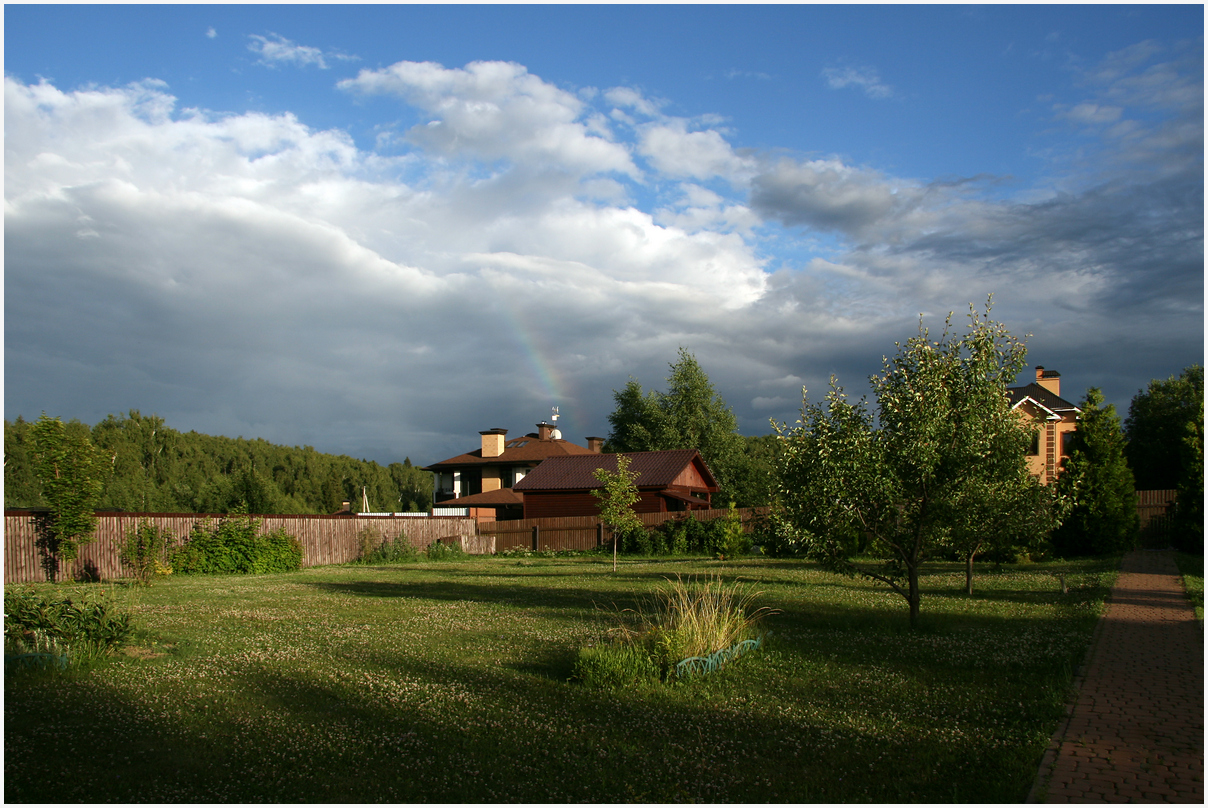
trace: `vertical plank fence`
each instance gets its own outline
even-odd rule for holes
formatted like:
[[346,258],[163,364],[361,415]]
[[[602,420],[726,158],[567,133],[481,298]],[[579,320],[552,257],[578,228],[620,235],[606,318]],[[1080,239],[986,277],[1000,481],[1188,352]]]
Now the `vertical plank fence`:
[[[494,536],[496,553],[511,549],[550,550],[591,550],[600,540],[606,543],[612,539],[606,527],[601,532],[599,516],[580,516],[492,522],[485,522],[479,525],[479,535]],[[672,520],[688,518],[687,512],[637,514],[647,528]],[[755,517],[768,512],[768,507],[738,509],[745,529],[751,532]],[[709,521],[727,516],[728,509],[691,511],[692,517],[700,521]]]
[[1140,523],[1142,545],[1148,547],[1167,546],[1171,541],[1176,490],[1147,490],[1136,492],[1136,505]]
[[[485,554],[519,548],[535,550],[589,550],[612,538],[597,516],[567,517],[478,523],[474,517],[421,517],[294,515],[257,516],[266,531],[280,528],[298,539],[303,549],[303,567],[348,563],[359,557],[361,550],[360,532],[367,528],[376,535],[375,542],[404,536],[414,548],[422,550],[434,541],[457,542],[470,553]],[[117,541],[144,519],[169,532],[178,541],[187,536],[194,525],[204,520],[224,518],[222,514],[99,513],[95,540],[81,547],[78,558],[61,566],[59,579],[111,579],[129,576],[119,561]],[[4,526],[4,584],[48,581],[35,543],[37,514],[26,511],[6,511]],[[1167,541],[1175,496],[1174,490],[1137,491],[1137,508],[1146,545]],[[638,514],[644,524],[649,528],[673,519],[688,518],[688,512]],[[764,507],[739,510],[745,529],[750,532],[757,517],[769,511]],[[726,508],[691,512],[692,517],[704,521],[725,517]]]
[[[328,516],[323,515],[258,515],[266,532],[280,528],[298,539],[303,549],[303,567],[345,563],[358,559],[361,549],[360,532],[367,528],[377,535],[377,541],[404,536],[416,549],[423,549],[436,540],[457,541],[460,536],[474,537],[476,533],[475,519],[463,517]],[[178,541],[186,537],[197,522],[224,517],[218,514],[103,513],[97,515],[96,539],[81,546],[77,560],[63,563],[59,571],[59,579],[110,579],[130,576],[119,560],[118,541],[144,519],[167,531]],[[6,511],[4,528],[4,583],[36,582],[49,580],[36,547],[37,515],[26,511]]]

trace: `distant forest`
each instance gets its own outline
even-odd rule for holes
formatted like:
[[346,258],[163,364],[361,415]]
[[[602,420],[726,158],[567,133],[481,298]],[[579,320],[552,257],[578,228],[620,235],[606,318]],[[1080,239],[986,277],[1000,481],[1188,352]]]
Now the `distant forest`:
[[[319,452],[311,447],[284,447],[259,439],[216,437],[193,432],[183,433],[166,426],[163,419],[131,410],[127,416],[110,416],[92,427],[74,419],[66,425],[69,431],[85,432],[100,456],[106,474],[99,509],[134,512],[197,513],[319,514],[336,512],[344,501],[351,501],[354,512],[361,509],[363,487],[372,512],[412,512],[429,510],[432,497],[432,475],[412,465],[409,459],[384,467],[375,462]],[[4,421],[4,503],[6,509],[38,507],[44,504],[32,457],[31,423],[18,416],[15,422]]]

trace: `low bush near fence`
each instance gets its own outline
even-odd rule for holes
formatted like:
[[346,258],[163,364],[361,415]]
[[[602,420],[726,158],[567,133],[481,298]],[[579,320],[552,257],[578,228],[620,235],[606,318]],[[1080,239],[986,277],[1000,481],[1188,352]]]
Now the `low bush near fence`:
[[301,569],[302,548],[295,538],[280,529],[262,532],[260,521],[249,517],[235,517],[216,521],[206,520],[195,525],[184,543],[170,552],[171,566],[175,572],[182,574],[263,574]]
[[111,595],[104,592],[96,595],[65,595],[58,593],[40,593],[30,588],[6,587],[4,594],[4,622],[6,667],[10,662],[16,665],[51,663],[56,667],[81,664],[110,653],[132,633],[131,613],[118,605]]
[[402,533],[393,539],[383,536],[375,528],[364,528],[357,535],[360,546],[360,554],[354,563],[369,564],[396,563],[407,563],[417,561],[420,557],[420,553]]
[[466,554],[462,549],[459,543],[453,542],[446,544],[438,540],[429,545],[425,552],[426,558],[430,561],[451,561],[464,560]]
[[164,563],[163,557],[168,548],[174,544],[172,534],[147,520],[141,520],[138,525],[129,531],[118,544],[119,556],[122,563],[141,585],[149,586],[156,575],[171,574],[172,568]]

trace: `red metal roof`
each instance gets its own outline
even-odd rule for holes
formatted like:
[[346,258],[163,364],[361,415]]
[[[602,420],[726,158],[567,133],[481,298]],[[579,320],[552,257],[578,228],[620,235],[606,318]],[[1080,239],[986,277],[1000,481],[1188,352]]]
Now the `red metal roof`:
[[[617,466],[617,454],[591,454],[585,455],[551,457],[543,462],[516,484],[515,489],[520,491],[589,490],[601,487],[593,472],[601,468],[615,473]],[[629,469],[640,473],[634,482],[639,489],[664,488],[672,485],[688,467],[694,464],[705,485],[691,487],[716,493],[718,489],[715,479],[696,449],[623,453],[631,460]]]
[[495,490],[442,501],[435,504],[435,507],[475,507],[498,506],[523,506],[523,496],[509,488],[501,488]]

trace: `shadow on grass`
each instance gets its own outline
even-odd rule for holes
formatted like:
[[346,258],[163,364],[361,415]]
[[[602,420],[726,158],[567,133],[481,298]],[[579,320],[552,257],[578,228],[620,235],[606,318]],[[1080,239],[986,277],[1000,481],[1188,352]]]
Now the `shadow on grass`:
[[[800,585],[769,574],[770,605],[777,605],[786,626],[838,634],[834,649],[786,641],[780,666],[758,653],[709,680],[683,687],[611,692],[567,684],[574,649],[528,644],[515,655],[472,663],[371,648],[362,659],[279,664],[246,665],[229,676],[236,693],[216,711],[183,682],[163,698],[152,689],[144,702],[98,676],[74,676],[62,687],[25,687],[6,679],[5,735],[6,801],[19,802],[504,802],[671,802],[1022,801],[1040,752],[1025,745],[1007,752],[957,736],[941,736],[908,714],[895,732],[865,727],[859,716],[877,695],[892,709],[891,695],[846,681],[843,675],[868,673],[868,654],[845,647],[843,633],[910,635],[904,605],[895,622],[881,609],[790,601],[783,590]],[[609,593],[581,588],[551,589],[546,574],[530,587],[498,582],[499,576],[449,569],[434,581],[298,581],[302,587],[363,597],[485,602],[564,611],[570,620]],[[958,673],[1012,710],[1024,683],[1000,670]],[[903,662],[894,668],[921,681],[945,678],[947,662],[939,661],[922,675]],[[659,572],[629,569],[616,587],[649,586]],[[837,579],[809,587],[823,598],[848,586]],[[132,664],[121,674],[123,682],[139,677],[141,664]],[[1044,623],[1014,617],[1014,631]],[[1003,618],[981,618],[980,625],[1002,627]],[[1045,738],[1053,727],[1037,724],[1035,734]],[[791,688],[782,685],[788,675],[801,679]],[[926,622],[920,632],[945,630]]]

